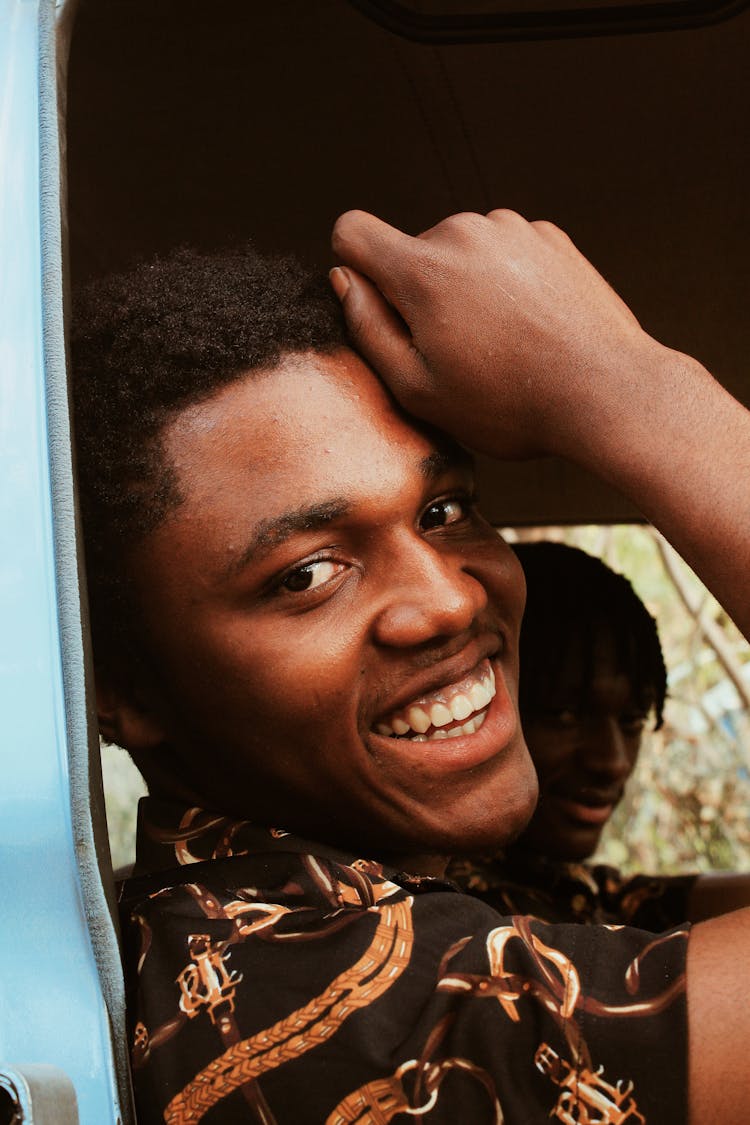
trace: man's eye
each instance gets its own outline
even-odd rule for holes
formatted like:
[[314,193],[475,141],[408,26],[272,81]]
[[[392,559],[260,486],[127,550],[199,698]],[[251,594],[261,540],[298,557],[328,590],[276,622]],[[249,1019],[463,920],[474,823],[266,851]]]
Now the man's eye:
[[563,729],[571,729],[576,727],[581,721],[581,716],[576,710],[570,707],[555,709],[542,709],[535,712],[532,717],[534,721],[543,723],[552,728]]
[[288,573],[279,584],[280,588],[294,593],[307,591],[315,588],[325,583],[342,569],[341,564],[328,560],[320,560],[311,562]]
[[646,722],[646,716],[642,714],[627,714],[621,716],[619,722],[622,731],[626,734],[636,735],[642,733],[644,727]]
[[456,497],[433,501],[424,511],[420,519],[420,528],[425,531],[440,527],[446,526],[462,521],[468,514],[470,505],[468,500]]
[[549,713],[549,720],[562,727],[569,728],[576,726],[580,721],[580,716],[573,708],[564,708],[557,711]]

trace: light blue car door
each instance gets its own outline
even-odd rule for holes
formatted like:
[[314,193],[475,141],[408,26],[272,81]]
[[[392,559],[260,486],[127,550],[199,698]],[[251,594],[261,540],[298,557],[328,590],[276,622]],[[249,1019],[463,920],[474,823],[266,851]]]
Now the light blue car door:
[[87,717],[88,681],[84,651],[65,371],[63,250],[57,102],[56,18],[66,14],[50,0],[0,0],[0,1120],[62,1125],[78,1121],[90,1125],[131,1121],[125,1058],[122,983],[112,911],[100,875],[100,864],[107,873],[108,853],[99,828],[103,822],[97,746],[91,744]]

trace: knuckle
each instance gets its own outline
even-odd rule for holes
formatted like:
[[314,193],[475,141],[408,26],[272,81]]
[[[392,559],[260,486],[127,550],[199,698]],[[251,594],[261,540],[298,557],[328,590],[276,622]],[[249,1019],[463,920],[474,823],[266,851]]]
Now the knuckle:
[[333,225],[331,240],[334,251],[337,252],[348,243],[351,233],[356,227],[359,213],[355,211],[348,211],[338,217]]
[[348,333],[353,338],[360,342],[364,341],[370,328],[372,319],[365,303],[360,300],[357,293],[349,291],[344,302],[344,311]]
[[412,339],[407,346],[399,350],[394,375],[410,398],[417,401],[424,397],[428,391],[429,375],[429,369],[417,344]]
[[565,232],[554,223],[548,220],[536,220],[531,224],[538,233],[545,237],[551,238],[562,241],[570,242],[570,240]]
[[493,210],[488,213],[487,218],[497,224],[509,226],[527,225],[525,219],[517,212],[508,208],[498,208]]
[[464,211],[455,214],[444,220],[446,226],[452,229],[461,230],[470,229],[472,230],[483,225],[484,219],[482,215],[476,212]]
[[484,216],[474,212],[461,212],[448,216],[421,237],[429,244],[435,239],[439,241],[444,238],[451,242],[472,236],[483,229],[486,222]]

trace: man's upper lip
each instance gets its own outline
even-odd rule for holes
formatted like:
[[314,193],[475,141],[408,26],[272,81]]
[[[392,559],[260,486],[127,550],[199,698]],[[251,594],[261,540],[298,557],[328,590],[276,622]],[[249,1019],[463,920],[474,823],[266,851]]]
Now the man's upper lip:
[[622,788],[610,789],[603,789],[588,785],[558,787],[550,790],[552,796],[592,807],[604,807],[615,804],[619,801],[622,795]]
[[376,720],[402,708],[444,686],[458,682],[468,675],[483,659],[496,655],[504,645],[500,634],[491,633],[471,641],[452,657],[443,659],[406,682],[405,686],[380,709]]

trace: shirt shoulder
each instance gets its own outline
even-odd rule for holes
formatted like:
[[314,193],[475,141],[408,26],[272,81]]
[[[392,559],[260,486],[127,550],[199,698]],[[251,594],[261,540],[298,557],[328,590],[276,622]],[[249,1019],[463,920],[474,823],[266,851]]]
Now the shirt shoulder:
[[503,916],[486,904],[431,880],[394,879],[368,860],[341,862],[327,854],[275,852],[203,862],[126,884],[123,900],[131,1043],[139,1121],[189,1121],[211,1110],[211,1121],[234,1121],[248,1102],[269,1121],[341,1123],[427,1111],[434,1122],[505,1120],[525,1125],[611,1107],[612,1120],[684,1122],[685,1056],[684,968],[687,930],[656,938],[632,929],[551,925],[522,916]]
[[656,875],[640,874],[625,876],[615,869],[603,866],[593,868],[593,873],[600,886],[603,899],[607,902],[610,912],[625,924],[657,932],[673,927],[688,919],[688,901],[698,874],[672,875]]

